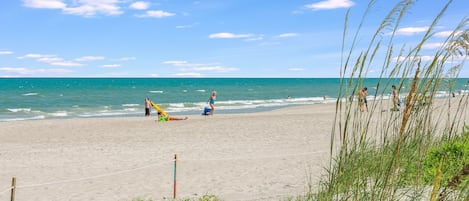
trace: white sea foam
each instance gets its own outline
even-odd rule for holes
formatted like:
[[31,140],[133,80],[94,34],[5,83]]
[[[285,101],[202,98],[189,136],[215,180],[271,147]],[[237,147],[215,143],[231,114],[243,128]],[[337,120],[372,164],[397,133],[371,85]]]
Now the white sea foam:
[[36,96],[40,94],[38,93],[26,93],[21,95],[25,96]]
[[172,103],[168,105],[171,107],[183,108],[184,106],[184,104],[182,103]]
[[15,112],[13,113],[20,112],[30,112],[31,110],[31,108],[8,108],[7,110],[11,112]]
[[69,114],[65,111],[58,111],[54,113],[49,114],[52,116],[57,117],[67,117],[68,115]]
[[199,92],[206,92],[206,90],[200,89],[195,91]]
[[137,107],[141,105],[139,104],[124,104],[121,106],[126,107]]
[[160,94],[164,92],[159,90],[155,90],[153,91],[148,91],[151,93],[160,93]]
[[45,119],[45,116],[44,115],[40,115],[38,116],[30,117],[18,118],[4,119],[0,119],[0,121],[4,121],[6,122],[13,121],[17,121],[32,120],[36,120]]

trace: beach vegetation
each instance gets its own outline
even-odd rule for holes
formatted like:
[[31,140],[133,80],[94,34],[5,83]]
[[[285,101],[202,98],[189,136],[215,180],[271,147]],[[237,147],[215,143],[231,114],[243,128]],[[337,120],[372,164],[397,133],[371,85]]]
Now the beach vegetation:
[[[366,40],[367,34],[361,34],[362,28],[367,21],[367,14],[372,11],[376,1],[371,0],[359,23],[355,32],[349,37],[349,24],[350,10],[346,13],[343,33],[340,89],[336,104],[335,122],[331,129],[330,150],[330,162],[323,176],[317,186],[317,190],[310,190],[303,196],[298,196],[287,200],[467,200],[469,196],[468,180],[469,170],[469,160],[467,116],[468,97],[465,93],[457,97],[436,95],[442,90],[451,95],[455,90],[455,81],[469,54],[469,19],[464,18],[452,30],[440,48],[436,49],[430,57],[423,50],[424,45],[433,40],[441,19],[451,4],[451,0],[447,1],[435,17],[419,40],[411,44],[402,44],[397,42],[396,37],[403,21],[416,2],[412,0],[401,0],[386,14],[374,33]],[[391,110],[391,101],[381,98],[389,94],[391,86],[395,84],[403,97],[403,105],[399,111]],[[373,99],[368,102],[369,112],[361,111],[357,95],[363,87],[374,88],[374,94],[369,94]],[[375,86],[364,86],[363,81],[374,66],[382,66]],[[361,45],[364,40],[367,44]]]

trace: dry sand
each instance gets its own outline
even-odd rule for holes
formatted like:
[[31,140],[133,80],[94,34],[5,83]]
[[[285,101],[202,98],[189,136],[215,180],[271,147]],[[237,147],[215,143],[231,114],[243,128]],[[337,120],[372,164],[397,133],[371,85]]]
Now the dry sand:
[[[189,116],[189,120],[155,123],[155,117],[68,119],[8,122],[0,123],[0,200],[9,200],[12,176],[17,178],[16,200],[61,201],[67,200],[74,201],[130,201],[136,198],[158,200],[170,200],[173,196],[173,187],[174,155],[178,154],[177,173],[177,198],[194,198],[209,194],[215,195],[221,199],[229,201],[242,200],[281,200],[290,196],[305,194],[309,181],[315,185],[329,163],[331,130],[335,113],[335,104],[319,104],[303,106],[290,107],[267,112],[205,116]],[[440,106],[435,107],[432,120],[437,124],[447,118],[444,114],[457,114],[455,107],[460,99],[452,99],[453,108],[448,111],[444,100],[437,101]],[[361,113],[359,116],[373,114],[372,123],[377,125],[396,114],[402,116],[402,112],[394,113],[387,110],[375,109],[373,113]],[[463,124],[468,122],[469,115],[466,110],[462,116],[458,116]],[[391,106],[389,101],[384,104],[384,108]]]
[[189,116],[189,120],[159,123],[155,122],[156,117],[72,119],[8,122],[0,123],[0,200],[7,200],[10,196],[10,188],[12,177],[17,177],[16,200],[62,201],[66,200],[127,201],[137,198],[158,200],[171,199],[173,195],[174,154],[178,154],[177,173],[177,198],[192,198],[211,193],[223,200],[279,200],[286,197],[300,195],[306,192],[310,176],[315,183],[323,172],[323,167],[328,164],[330,143],[330,133],[335,111],[335,104],[320,104],[306,106],[290,107],[268,112],[206,116]]

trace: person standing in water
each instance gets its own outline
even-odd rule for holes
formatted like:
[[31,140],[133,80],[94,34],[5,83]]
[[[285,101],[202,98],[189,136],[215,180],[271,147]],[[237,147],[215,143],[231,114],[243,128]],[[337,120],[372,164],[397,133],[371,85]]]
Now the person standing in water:
[[212,91],[212,95],[209,97],[208,102],[210,106],[211,109],[209,115],[213,115],[214,111],[214,107],[216,98],[216,91]]

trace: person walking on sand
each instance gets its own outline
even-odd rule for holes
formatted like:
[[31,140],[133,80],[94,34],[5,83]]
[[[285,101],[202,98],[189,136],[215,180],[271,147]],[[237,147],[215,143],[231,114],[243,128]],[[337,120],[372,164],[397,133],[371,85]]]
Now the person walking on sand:
[[392,107],[391,111],[399,111],[398,104],[398,93],[395,85],[392,85],[392,95],[393,109]]
[[212,91],[212,93],[208,100],[208,102],[210,106],[211,109],[209,115],[213,115],[214,111],[214,107],[216,98],[216,91]]
[[151,102],[149,98],[147,97],[145,100],[145,116],[148,116],[146,117],[150,116],[151,104]]

